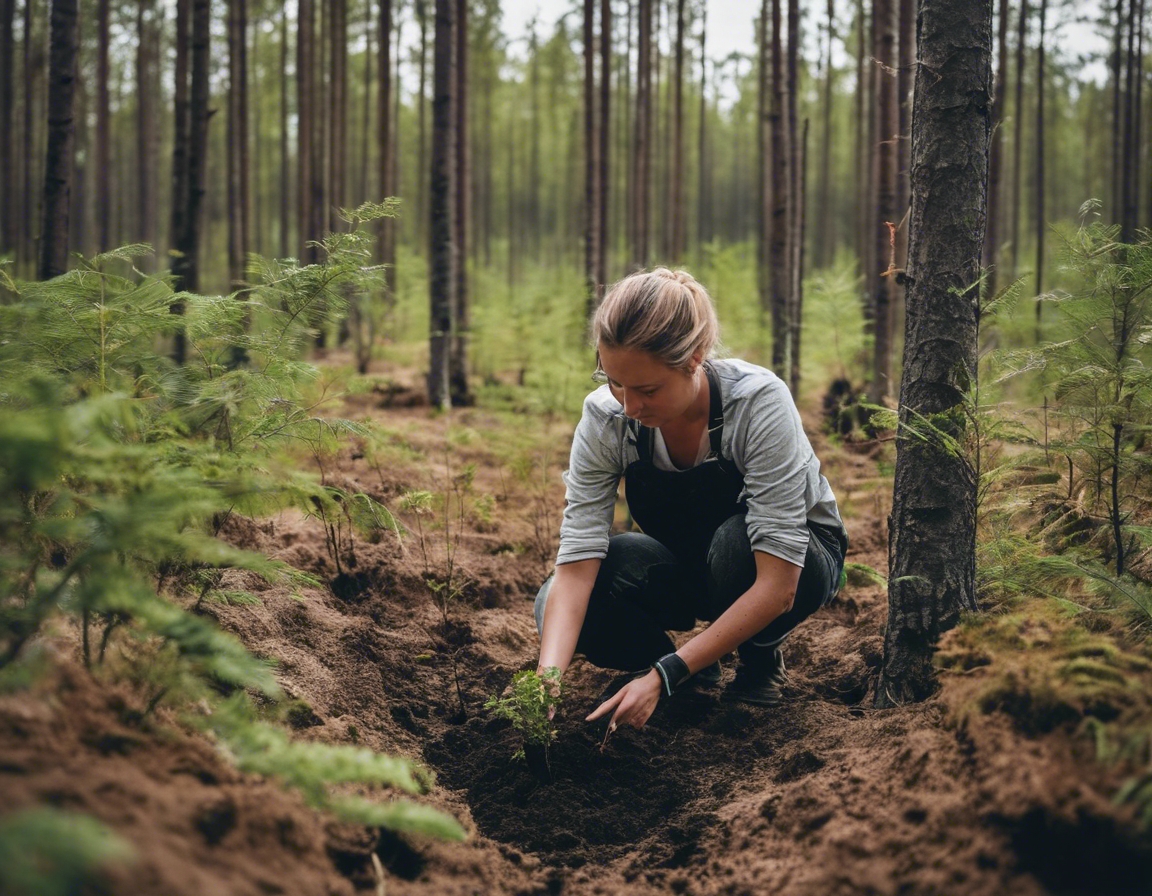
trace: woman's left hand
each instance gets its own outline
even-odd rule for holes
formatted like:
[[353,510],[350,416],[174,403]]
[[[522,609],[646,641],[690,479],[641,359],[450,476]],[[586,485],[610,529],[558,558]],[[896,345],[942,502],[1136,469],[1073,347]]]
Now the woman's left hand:
[[662,690],[661,678],[654,669],[646,675],[631,681],[586,717],[586,721],[594,721],[611,712],[612,716],[609,726],[610,733],[620,725],[627,724],[639,729],[645,725],[658,703]]

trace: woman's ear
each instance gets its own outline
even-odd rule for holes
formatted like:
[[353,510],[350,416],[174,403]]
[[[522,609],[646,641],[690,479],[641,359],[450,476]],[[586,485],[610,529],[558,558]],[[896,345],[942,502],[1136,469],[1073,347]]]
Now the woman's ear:
[[689,371],[693,376],[703,361],[703,352],[697,349],[691,356],[689,364]]

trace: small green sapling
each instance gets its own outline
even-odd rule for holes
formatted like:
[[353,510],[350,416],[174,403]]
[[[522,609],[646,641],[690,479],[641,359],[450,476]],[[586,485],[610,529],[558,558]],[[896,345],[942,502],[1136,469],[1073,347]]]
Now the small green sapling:
[[515,754],[514,758],[525,758],[536,775],[547,780],[551,778],[546,751],[557,735],[551,719],[562,698],[561,671],[556,667],[550,667],[539,673],[528,669],[515,673],[506,696],[490,698],[485,705],[496,717],[507,719],[524,738],[524,747]]

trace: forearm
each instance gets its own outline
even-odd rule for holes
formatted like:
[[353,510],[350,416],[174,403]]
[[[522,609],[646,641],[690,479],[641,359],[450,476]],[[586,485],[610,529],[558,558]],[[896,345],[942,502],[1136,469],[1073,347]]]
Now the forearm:
[[677,652],[693,674],[708,666],[747,641],[792,607],[801,568],[773,556],[756,552],[757,578],[751,587],[717,619],[703,631],[684,644]]
[[544,616],[538,670],[553,667],[566,670],[572,659],[587,609],[588,603],[601,563],[600,559],[590,559],[562,565],[557,568],[549,593]]

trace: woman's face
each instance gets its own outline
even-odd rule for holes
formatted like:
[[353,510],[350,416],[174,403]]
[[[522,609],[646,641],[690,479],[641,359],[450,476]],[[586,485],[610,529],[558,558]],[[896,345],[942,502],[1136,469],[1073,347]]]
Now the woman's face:
[[692,410],[700,397],[699,357],[693,356],[691,364],[692,373],[670,367],[652,354],[641,350],[600,346],[598,350],[601,368],[606,376],[611,393],[622,405],[627,416],[650,428],[658,428],[676,421]]

